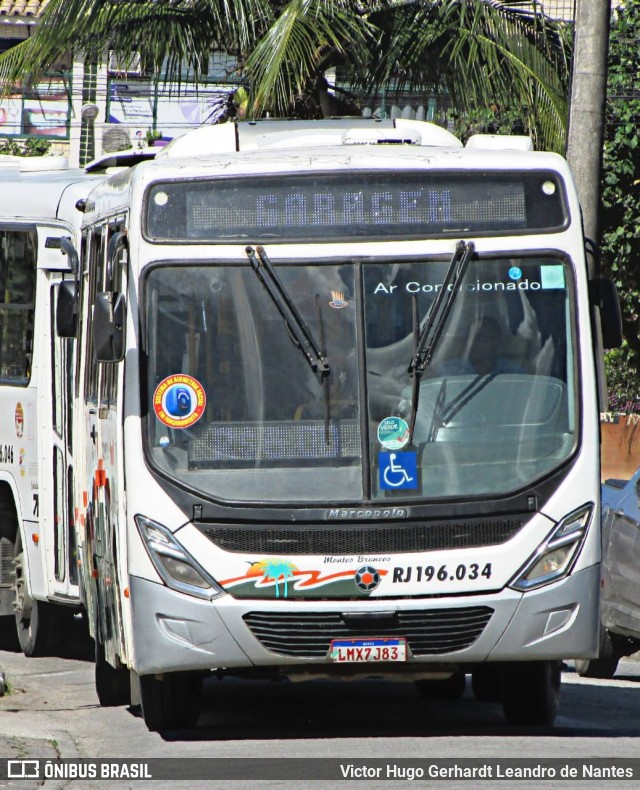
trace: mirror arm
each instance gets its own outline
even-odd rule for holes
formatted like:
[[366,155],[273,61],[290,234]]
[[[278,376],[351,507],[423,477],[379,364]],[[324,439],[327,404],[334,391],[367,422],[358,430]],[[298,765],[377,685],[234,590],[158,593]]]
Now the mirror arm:
[[119,231],[113,234],[108,243],[107,256],[106,283],[105,281],[106,291],[113,291],[113,271],[115,259],[119,251],[127,246],[127,230]]
[[70,266],[76,280],[78,279],[79,273],[79,258],[78,253],[70,238],[66,237],[60,237],[60,247],[62,252],[69,258]]

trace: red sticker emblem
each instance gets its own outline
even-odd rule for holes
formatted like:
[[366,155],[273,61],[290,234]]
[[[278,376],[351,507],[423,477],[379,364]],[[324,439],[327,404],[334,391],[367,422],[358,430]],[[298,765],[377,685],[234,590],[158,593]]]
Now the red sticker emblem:
[[165,425],[171,428],[181,429],[189,427],[196,423],[203,415],[206,405],[206,395],[200,382],[191,376],[184,374],[177,374],[164,378],[156,388],[153,399],[153,407],[157,418]]
[[18,402],[15,408],[15,428],[17,437],[20,438],[23,436],[24,428],[24,412],[22,404]]

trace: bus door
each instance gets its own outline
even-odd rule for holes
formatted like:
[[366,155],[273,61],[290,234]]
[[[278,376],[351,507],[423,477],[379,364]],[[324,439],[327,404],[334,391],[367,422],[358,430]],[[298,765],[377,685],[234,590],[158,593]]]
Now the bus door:
[[[75,363],[75,339],[58,337],[55,330],[55,320],[59,282],[51,285],[50,313],[51,352],[51,413],[52,417],[51,446],[45,457],[45,475],[51,487],[52,497],[52,522],[43,526],[53,538],[53,563],[49,570],[49,578],[53,591],[59,595],[69,594],[69,588],[78,584],[78,563],[74,524],[72,441],[72,425],[71,412],[73,400],[72,388]],[[39,507],[46,507],[48,503],[39,503]],[[46,469],[47,463],[51,463],[51,470]]]
[[83,243],[86,259],[82,276],[81,312],[84,316],[83,325],[79,336],[83,339],[82,357],[79,374],[83,378],[80,383],[82,419],[79,423],[80,433],[76,447],[82,455],[83,472],[81,476],[88,488],[80,493],[85,518],[82,562],[86,573],[87,593],[92,600],[87,602],[92,611],[95,607],[95,592],[94,585],[98,572],[99,559],[103,553],[99,536],[96,534],[95,523],[96,493],[94,483],[100,455],[99,446],[98,392],[100,371],[94,357],[91,314],[96,291],[102,287],[98,285],[104,269],[103,258],[106,245],[106,226],[93,228],[86,236]]
[[71,598],[76,602],[77,596],[78,570],[74,521],[73,498],[72,427],[73,381],[76,341],[72,338],[59,337],[56,328],[56,315],[60,284],[64,278],[72,277],[67,256],[60,250],[60,238],[69,236],[69,228],[61,225],[50,226],[38,225],[38,261],[41,304],[39,312],[42,317],[39,325],[41,356],[39,431],[41,439],[41,487],[35,504],[40,514],[41,536],[47,547],[47,595],[53,594],[58,599]]
[[[86,559],[95,582],[91,587],[93,617],[97,617],[94,636],[104,648],[107,659],[117,652],[120,641],[116,623],[120,622],[115,548],[118,510],[117,491],[117,432],[118,428],[117,403],[118,380],[122,366],[115,363],[100,363],[96,362],[93,332],[93,322],[89,320],[86,332],[84,371],[85,479],[92,489],[87,492],[86,531]],[[111,224],[94,228],[88,240],[89,272],[84,284],[88,291],[85,305],[87,318],[92,316],[97,293],[119,289],[123,286],[122,268],[127,264],[125,247],[114,243],[121,234],[121,224]]]

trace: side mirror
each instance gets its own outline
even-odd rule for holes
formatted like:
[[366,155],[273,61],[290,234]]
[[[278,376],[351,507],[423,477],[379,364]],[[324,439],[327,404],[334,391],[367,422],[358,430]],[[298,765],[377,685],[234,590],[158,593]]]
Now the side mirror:
[[73,338],[77,336],[77,322],[78,306],[77,299],[78,295],[76,281],[64,280],[58,286],[57,292],[56,315],[56,330],[58,337],[65,338]]
[[126,306],[124,294],[116,292],[100,292],[96,294],[93,312],[93,333],[95,354],[97,362],[120,362],[124,357],[124,337]]
[[599,278],[590,282],[590,295],[591,303],[599,307],[602,332],[602,344],[605,349],[619,348],[623,343],[621,311],[616,286],[612,280],[605,278]]

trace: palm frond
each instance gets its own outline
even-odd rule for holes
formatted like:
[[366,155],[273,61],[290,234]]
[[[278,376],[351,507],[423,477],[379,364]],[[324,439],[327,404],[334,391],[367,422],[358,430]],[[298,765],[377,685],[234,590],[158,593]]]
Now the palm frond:
[[373,63],[360,87],[370,93],[391,87],[398,93],[428,88],[447,91],[457,112],[465,112],[497,103],[504,108],[519,107],[526,115],[527,126],[535,132],[536,144],[562,152],[566,133],[567,102],[569,67],[565,38],[554,24],[542,16],[531,12],[532,3],[491,0],[442,0],[431,2],[424,1],[404,5],[392,18],[386,17],[378,22],[384,56]]
[[52,0],[45,10],[34,36],[0,56],[0,81],[14,83],[29,73],[33,78],[41,75],[64,53],[73,49],[84,53],[86,59],[102,61],[108,50],[114,48],[124,52],[140,52],[145,62],[156,72],[164,65],[168,79],[180,80],[182,72],[187,69],[197,78],[202,75],[213,49],[231,52],[247,52],[262,30],[271,23],[272,13],[268,0],[173,0],[162,2],[151,0],[121,0],[114,2],[99,0]]
[[253,114],[258,114],[267,107],[278,113],[286,112],[297,95],[303,92],[310,79],[333,62],[359,59],[367,52],[373,41],[373,28],[353,2],[346,0],[291,0],[257,45],[246,63],[246,72],[253,86],[252,101]]

